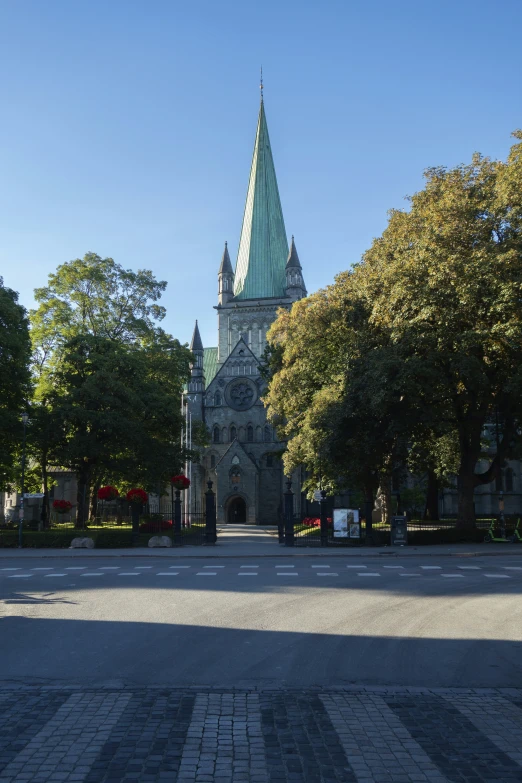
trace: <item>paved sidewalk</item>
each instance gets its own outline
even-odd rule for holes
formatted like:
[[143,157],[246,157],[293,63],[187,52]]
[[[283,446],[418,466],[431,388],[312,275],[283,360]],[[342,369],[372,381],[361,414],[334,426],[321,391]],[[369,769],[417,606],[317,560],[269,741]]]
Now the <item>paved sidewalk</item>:
[[522,689],[492,690],[360,688],[300,690],[146,689],[94,690],[51,688],[0,689],[0,783],[142,783],[330,783],[334,781],[349,783],[457,783],[522,781]]
[[275,528],[239,525],[229,525],[219,528],[218,543],[213,546],[190,546],[167,548],[160,548],[82,549],[52,549],[10,548],[0,549],[0,559],[41,558],[108,557],[113,558],[120,557],[193,558],[250,558],[277,557],[291,558],[313,557],[367,558],[372,557],[387,558],[454,556],[466,557],[482,556],[522,556],[522,546],[515,544],[463,544],[393,547],[368,547],[364,546],[348,547],[305,547],[301,546],[287,547],[279,545]]

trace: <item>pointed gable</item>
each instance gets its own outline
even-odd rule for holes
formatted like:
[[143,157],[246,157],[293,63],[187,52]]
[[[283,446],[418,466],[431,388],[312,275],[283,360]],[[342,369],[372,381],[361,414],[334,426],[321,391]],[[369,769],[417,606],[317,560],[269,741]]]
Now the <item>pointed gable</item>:
[[297,252],[294,240],[294,236],[292,236],[291,245],[286,266],[287,269],[294,268],[301,269],[301,266]]
[[271,297],[285,297],[285,269],[288,253],[288,245],[268,131],[263,101],[261,100],[255,144],[237,261],[235,274],[234,295],[238,300]]
[[218,274],[228,274],[232,276],[234,275],[230,259],[228,248],[228,244],[229,243],[225,242],[225,246],[220,266]]

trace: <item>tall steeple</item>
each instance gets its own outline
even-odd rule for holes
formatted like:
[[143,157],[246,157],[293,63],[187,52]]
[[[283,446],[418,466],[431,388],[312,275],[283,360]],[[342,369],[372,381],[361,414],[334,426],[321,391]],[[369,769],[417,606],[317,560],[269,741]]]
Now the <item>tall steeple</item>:
[[295,300],[306,297],[307,293],[302,273],[302,269],[297,252],[295,244],[294,238],[292,235],[291,245],[286,266],[286,295]]
[[228,250],[227,242],[225,242],[225,246],[221,262],[218,273],[218,301],[220,305],[227,302],[231,299],[233,295],[234,273],[232,267]]
[[285,269],[288,252],[288,245],[265,114],[263,96],[261,101],[253,156],[234,281],[234,298],[240,300],[273,297],[284,297],[286,288]]
[[197,319],[190,345],[190,349],[194,356],[194,362],[190,364],[191,376],[188,386],[188,392],[202,393],[204,389],[203,366],[203,362],[204,350],[200,334]]

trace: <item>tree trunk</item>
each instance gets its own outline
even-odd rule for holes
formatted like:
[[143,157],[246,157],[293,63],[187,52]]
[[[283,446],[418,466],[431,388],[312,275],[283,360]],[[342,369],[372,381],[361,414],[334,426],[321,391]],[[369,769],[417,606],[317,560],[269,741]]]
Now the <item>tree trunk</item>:
[[475,472],[476,460],[473,456],[467,456],[462,459],[458,476],[457,481],[458,498],[457,529],[466,530],[473,530],[476,526],[476,520],[474,502],[474,492],[476,484]]
[[90,506],[89,519],[93,520],[97,517],[98,501],[98,491],[100,488],[100,484],[98,479],[92,488],[90,498]]
[[439,520],[439,481],[434,471],[429,470],[428,473],[426,500],[424,519],[429,520]]
[[88,508],[90,475],[90,466],[86,466],[81,468],[77,475],[77,479],[78,483],[77,488],[77,504],[76,527],[82,529],[86,528]]

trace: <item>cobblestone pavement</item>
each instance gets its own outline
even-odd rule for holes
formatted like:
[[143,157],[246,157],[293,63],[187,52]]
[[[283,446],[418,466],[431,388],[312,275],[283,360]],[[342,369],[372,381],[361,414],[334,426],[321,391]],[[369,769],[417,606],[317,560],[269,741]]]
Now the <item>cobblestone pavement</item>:
[[495,690],[354,688],[299,691],[272,690],[268,691],[180,690],[93,690],[44,688],[0,689],[0,783],[51,782],[119,783],[169,781],[207,783],[306,783],[342,781],[358,783],[441,783],[448,781],[463,783],[522,781],[522,689]]

